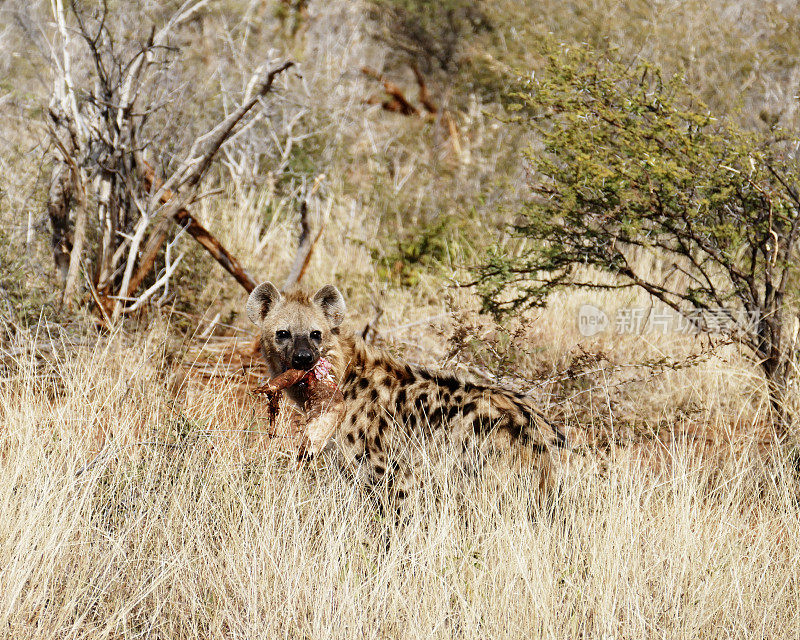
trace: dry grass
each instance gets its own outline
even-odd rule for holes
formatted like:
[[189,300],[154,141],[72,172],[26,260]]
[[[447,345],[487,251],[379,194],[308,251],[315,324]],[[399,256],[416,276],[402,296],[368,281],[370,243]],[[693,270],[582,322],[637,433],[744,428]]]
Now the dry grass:
[[198,638],[562,637],[566,638],[795,637],[800,624],[800,509],[796,478],[784,461],[717,450],[701,458],[696,448],[674,445],[645,453],[613,448],[605,460],[576,451],[565,470],[562,492],[548,509],[532,501],[536,479],[525,469],[490,466],[479,478],[466,475],[456,466],[432,467],[425,485],[407,501],[400,521],[382,516],[374,501],[330,464],[297,470],[283,448],[266,445],[255,457],[246,431],[259,429],[242,414],[240,431],[221,431],[208,422],[180,420],[153,379],[159,376],[160,342],[155,339],[131,345],[116,337],[93,349],[64,352],[48,375],[24,357],[6,371],[0,390],[3,429],[0,433],[0,630],[9,638]]

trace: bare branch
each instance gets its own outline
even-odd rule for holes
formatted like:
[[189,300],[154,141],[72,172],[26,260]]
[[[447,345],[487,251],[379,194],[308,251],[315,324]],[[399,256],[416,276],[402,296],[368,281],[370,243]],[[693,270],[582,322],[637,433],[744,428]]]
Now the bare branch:
[[[175,172],[160,178],[140,155],[147,145],[136,141],[149,115],[156,107],[151,104],[139,109],[159,49],[166,49],[177,28],[210,4],[210,0],[186,0],[158,30],[151,27],[132,55],[123,60],[119,43],[114,43],[114,31],[106,21],[113,17],[106,0],[101,0],[98,16],[77,0],[50,0],[56,28],[51,65],[54,79],[54,97],[47,126],[56,151],[54,176],[48,208],[53,225],[54,255],[64,283],[64,298],[69,302],[74,295],[87,237],[96,238],[99,246],[92,248],[93,296],[99,296],[101,308],[117,320],[120,314],[140,307],[144,300],[153,295],[153,286],[138,298],[131,298],[150,274],[175,222],[205,248],[248,292],[258,284],[218,240],[186,208],[199,199],[199,187],[220,150],[265,114],[253,115],[254,109],[273,88],[276,78],[294,64],[290,61],[257,70],[240,105],[193,143]],[[76,43],[87,56],[93,86],[85,87],[86,100],[78,107],[69,58]],[[180,259],[172,260],[167,244],[167,273],[158,278],[159,286],[168,291],[169,276]],[[99,225],[96,230],[87,205],[89,195],[98,205]],[[118,301],[111,314],[110,300],[136,300],[127,309]],[[295,138],[288,140],[285,154],[289,154]],[[69,22],[76,26],[71,43]],[[70,208],[74,206],[74,225],[70,219]],[[88,184],[89,175],[98,179]]]
[[70,38],[67,31],[64,13],[63,0],[51,0],[51,6],[57,25],[61,41],[61,58],[60,62],[61,76],[55,83],[55,96],[60,103],[62,108],[66,112],[70,112],[77,126],[81,128],[81,121],[77,105],[71,71],[71,61],[69,51]]
[[301,231],[297,251],[288,275],[283,285],[283,291],[290,290],[298,284],[302,278],[309,264],[313,250],[322,233],[324,227],[322,225],[312,240],[310,233],[310,227],[307,217],[307,202],[303,201],[300,212],[301,218]]
[[172,275],[179,264],[186,254],[182,252],[175,261],[171,261],[171,251],[173,247],[184,233],[185,229],[182,229],[176,236],[167,246],[165,253],[165,266],[164,273],[159,277],[155,283],[139,296],[131,306],[125,308],[122,312],[129,313],[135,311],[142,307],[147,300],[160,288],[164,286],[164,293],[161,295],[163,300],[168,293],[169,280]]
[[308,218],[308,209],[307,204],[308,200],[318,188],[325,176],[320,174],[315,180],[315,182],[310,191],[303,200],[300,210],[300,221],[301,227],[297,251],[288,275],[283,285],[283,290],[286,291],[296,286],[302,278],[309,264],[313,250],[323,231],[325,225],[321,225],[319,230],[312,240],[311,235],[311,230]]
[[[286,61],[269,72],[256,93],[247,100],[220,123],[196,140],[183,163],[152,197],[152,203],[156,205],[165,190],[176,189],[186,185],[191,187],[199,182],[205,174],[219,149],[227,140],[234,129],[250,110],[271,90],[276,77],[294,65],[294,61]],[[198,155],[199,149],[203,144],[207,148],[202,154]]]
[[[125,296],[129,290],[131,278],[138,254],[139,247],[143,239],[150,221],[146,215],[143,215],[138,222],[133,238],[132,238],[122,282],[119,289]],[[114,319],[116,320],[121,312],[121,306],[117,304],[114,311]]]

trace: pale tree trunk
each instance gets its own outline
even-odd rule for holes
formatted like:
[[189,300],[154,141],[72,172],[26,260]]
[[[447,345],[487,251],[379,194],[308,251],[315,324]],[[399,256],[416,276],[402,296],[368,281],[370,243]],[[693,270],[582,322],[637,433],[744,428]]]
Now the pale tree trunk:
[[[776,436],[781,443],[787,443],[797,438],[796,427],[798,400],[795,382],[798,378],[798,353],[797,344],[800,325],[800,314],[790,320],[784,321],[785,316],[780,307],[773,307],[770,314],[762,320],[759,326],[759,336],[762,341],[761,351],[763,358],[761,365],[766,380],[770,403],[774,418],[773,423]],[[792,328],[786,331],[785,325],[792,322]]]
[[66,278],[62,301],[68,309],[71,309],[77,289],[78,280],[86,237],[87,221],[87,205],[84,187],[85,183],[81,171],[73,168],[72,175],[74,188],[76,211],[75,229],[73,243],[69,259],[69,266]]
[[105,294],[110,290],[111,286],[110,280],[113,270],[112,262],[115,251],[115,238],[117,231],[117,221],[116,208],[113,201],[113,177],[110,172],[103,170],[99,178],[99,183],[97,191],[98,203],[98,212],[102,228],[101,251],[99,259],[99,266],[96,279],[98,291]]

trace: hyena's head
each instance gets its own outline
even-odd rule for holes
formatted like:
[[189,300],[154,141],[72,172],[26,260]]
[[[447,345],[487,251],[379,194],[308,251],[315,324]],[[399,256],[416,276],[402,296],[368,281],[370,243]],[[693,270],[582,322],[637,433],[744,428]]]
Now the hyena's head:
[[282,295],[272,283],[264,282],[252,291],[247,302],[247,311],[249,319],[260,327],[262,351],[273,376],[290,369],[311,369],[335,344],[339,326],[343,321],[346,307],[341,293],[332,285],[325,285],[311,297],[298,290]]

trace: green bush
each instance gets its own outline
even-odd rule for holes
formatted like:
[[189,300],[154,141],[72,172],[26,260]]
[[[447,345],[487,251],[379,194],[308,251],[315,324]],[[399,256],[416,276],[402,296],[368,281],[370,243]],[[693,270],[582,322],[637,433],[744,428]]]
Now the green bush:
[[[736,322],[730,331],[753,350],[769,381],[775,409],[782,414],[794,347],[786,342],[792,305],[797,299],[798,194],[789,177],[797,172],[794,162],[782,149],[780,135],[773,131],[767,139],[716,118],[685,89],[680,76],[664,80],[658,68],[643,62],[630,65],[599,54],[585,45],[571,48],[553,46],[544,54],[544,65],[514,93],[517,120],[535,133],[539,144],[527,150],[532,195],[513,228],[513,234],[527,245],[511,255],[495,247],[475,273],[485,309],[498,315],[544,304],[549,294],[560,287],[620,288],[639,287],[679,313],[699,310],[729,313],[731,318],[757,318],[756,323]],[[608,285],[586,279],[585,265],[616,276]],[[649,268],[649,262],[636,259],[644,252],[664,260],[667,278]]]

